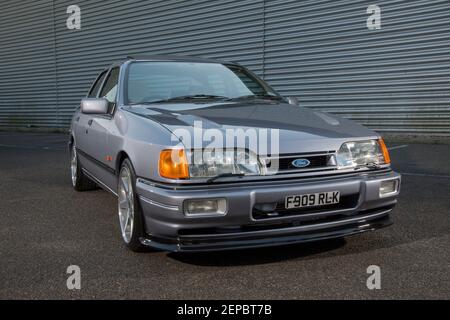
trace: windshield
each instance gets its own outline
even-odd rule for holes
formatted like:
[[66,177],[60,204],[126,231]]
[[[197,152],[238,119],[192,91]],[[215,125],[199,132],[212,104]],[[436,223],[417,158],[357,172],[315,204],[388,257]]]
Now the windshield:
[[128,74],[127,85],[127,96],[128,104],[150,103],[154,102],[181,99],[230,99],[248,97],[280,97],[273,90],[259,81],[243,68],[237,67],[227,66],[217,63],[163,62],[135,62],[130,65]]

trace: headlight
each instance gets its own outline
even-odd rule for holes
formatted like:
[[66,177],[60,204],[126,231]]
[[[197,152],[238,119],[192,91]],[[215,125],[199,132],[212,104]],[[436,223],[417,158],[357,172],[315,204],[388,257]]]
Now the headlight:
[[340,148],[337,154],[337,162],[338,168],[349,168],[359,166],[386,164],[390,163],[389,155],[386,147],[382,139],[378,140],[358,141],[344,143]]
[[187,152],[189,161],[189,173],[191,178],[211,177],[223,174],[235,174],[256,175],[260,175],[260,167],[257,156],[253,153],[242,149],[231,150],[217,149],[211,150],[195,150]]

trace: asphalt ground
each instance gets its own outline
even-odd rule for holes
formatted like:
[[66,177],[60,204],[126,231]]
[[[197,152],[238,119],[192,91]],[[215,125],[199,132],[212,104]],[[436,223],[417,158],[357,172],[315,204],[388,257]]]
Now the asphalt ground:
[[[73,191],[70,182],[66,142],[67,136],[62,134],[14,133],[0,132],[0,299],[63,299],[67,298],[100,299],[144,298],[149,299],[359,299],[450,299],[450,145],[389,144],[394,169],[403,174],[402,190],[398,205],[392,213],[393,225],[387,228],[339,240],[334,240],[272,248],[196,254],[178,254],[163,252],[132,253],[123,247],[121,240],[116,213],[116,199],[105,191],[99,190],[81,193]],[[81,290],[69,290],[66,285],[68,265],[78,265],[81,271]],[[367,269],[371,265],[379,266],[381,271],[381,289],[369,290],[366,285]]]

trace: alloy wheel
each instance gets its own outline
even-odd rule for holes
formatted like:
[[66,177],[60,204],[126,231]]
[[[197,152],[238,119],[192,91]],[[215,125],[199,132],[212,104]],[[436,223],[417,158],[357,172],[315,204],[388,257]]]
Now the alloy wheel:
[[72,147],[71,160],[71,164],[70,162],[71,168],[71,178],[73,186],[75,186],[77,181],[77,170],[78,166],[77,161],[77,155],[75,146]]
[[134,195],[132,183],[132,179],[130,171],[127,167],[122,167],[119,177],[118,196],[118,206],[120,226],[123,239],[127,244],[131,241],[134,222]]

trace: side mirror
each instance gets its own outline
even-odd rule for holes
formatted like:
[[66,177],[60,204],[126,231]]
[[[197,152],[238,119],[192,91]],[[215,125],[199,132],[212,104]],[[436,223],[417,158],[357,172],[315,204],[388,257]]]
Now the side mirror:
[[292,105],[299,106],[299,102],[297,98],[298,97],[291,96],[286,98],[288,103]]
[[81,112],[85,114],[105,114],[109,111],[108,110],[109,101],[103,98],[85,98],[81,100]]

